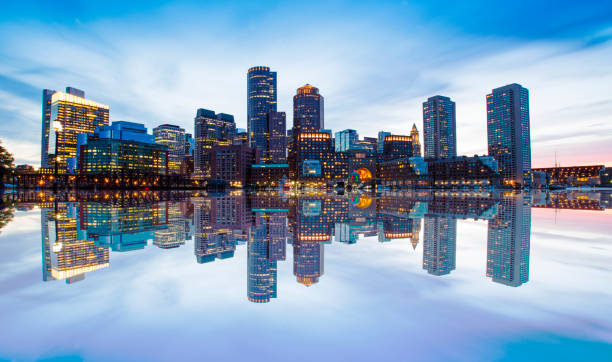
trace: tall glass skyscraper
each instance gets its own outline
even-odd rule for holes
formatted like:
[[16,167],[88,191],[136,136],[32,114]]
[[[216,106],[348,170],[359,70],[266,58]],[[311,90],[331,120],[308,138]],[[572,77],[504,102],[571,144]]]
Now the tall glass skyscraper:
[[[69,158],[75,158],[77,153],[77,134],[92,134],[96,129],[109,123],[109,106],[93,101],[84,98],[84,92],[74,88],[68,87],[66,92],[55,92],[51,94],[50,115],[47,122],[43,113],[43,122],[42,153],[46,153],[55,155],[53,161],[57,163],[60,170],[65,170]],[[45,113],[45,96],[51,93],[43,93],[43,111]],[[48,138],[45,134],[48,129]],[[47,163],[50,161],[47,155]],[[43,156],[41,163],[45,160]]]
[[252,148],[258,149],[264,158],[268,146],[268,138],[269,134],[268,123],[268,113],[277,111],[277,73],[270,71],[270,67],[260,66],[256,66],[249,69],[247,75],[247,116],[249,144]]
[[294,107],[293,134],[295,135],[301,132],[317,132],[322,129],[324,129],[324,98],[319,93],[318,88],[308,84],[307,84],[297,89],[297,93],[293,99]]
[[336,152],[345,152],[349,150],[354,148],[355,144],[359,139],[359,136],[356,130],[350,129],[345,130],[341,131],[335,133],[334,142]]
[[267,119],[267,126],[268,130],[267,145],[266,149],[261,156],[261,161],[265,163],[270,163],[279,164],[287,162],[287,148],[286,125],[286,116],[285,112],[281,112],[269,111]]
[[530,184],[531,169],[530,132],[529,98],[527,89],[518,84],[512,84],[493,89],[491,94],[486,95],[487,114],[488,154],[497,160],[504,184],[509,185],[523,185]]
[[424,158],[447,158],[457,156],[456,147],[456,110],[455,103],[450,98],[438,95],[431,97],[423,104],[423,120],[424,142]]

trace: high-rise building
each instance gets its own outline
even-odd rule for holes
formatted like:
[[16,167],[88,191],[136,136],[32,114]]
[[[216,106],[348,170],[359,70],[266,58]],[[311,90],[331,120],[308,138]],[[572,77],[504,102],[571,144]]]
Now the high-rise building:
[[359,139],[359,136],[356,130],[350,129],[345,130],[341,131],[335,133],[334,141],[335,151],[338,152],[345,152],[349,150],[349,149],[353,149],[356,143]]
[[268,137],[266,149],[260,156],[263,163],[281,164],[287,161],[286,127],[286,116],[285,112],[281,112],[269,111],[267,119]]
[[[67,92],[56,92],[45,90],[43,94],[43,119],[42,154],[52,155],[52,159],[47,156],[46,165],[57,162],[58,169],[65,170],[68,158],[75,158],[77,151],[77,134],[92,134],[96,129],[109,123],[109,106],[83,98],[84,92],[68,86]],[[47,100],[50,94],[50,111],[49,118],[46,118],[49,100]],[[41,159],[41,163],[45,162],[44,155]]]
[[277,73],[270,71],[270,67],[260,66],[256,66],[249,69],[247,75],[247,119],[249,139],[250,146],[262,153],[268,148],[268,138],[270,133],[268,127],[268,112],[277,112]]
[[330,159],[333,152],[331,137],[330,133],[326,132],[310,132],[308,133],[301,133],[294,135],[295,139],[293,147],[293,158],[291,163],[292,173],[298,179],[320,181],[324,179],[324,166]]
[[315,87],[307,84],[297,89],[297,94],[293,97],[294,108],[293,129],[294,137],[297,133],[304,132],[317,132],[324,128],[324,98],[319,94],[319,90]]
[[51,123],[51,101],[52,95],[56,92],[53,90],[45,89],[43,90],[42,105],[42,127],[41,150],[41,167],[46,168],[51,166],[48,161],[49,143],[49,138]]
[[410,134],[413,150],[413,156],[421,157],[421,146],[419,138],[419,133],[415,123],[414,123],[410,133]]
[[487,246],[487,268],[486,275],[495,282],[516,287],[528,281],[529,275],[530,238],[531,222],[531,203],[530,196],[519,194],[513,195],[504,195],[499,205],[497,215],[488,223]]
[[211,178],[210,158],[212,147],[216,145],[227,145],[231,144],[235,133],[235,123],[232,115],[221,113],[217,114],[213,111],[205,109],[198,109],[195,118],[195,137],[194,160],[194,176],[198,178],[207,179]]
[[424,219],[423,268],[433,275],[442,275],[449,274],[456,266],[456,236],[457,220],[452,217],[431,216],[426,215]]
[[247,185],[248,179],[248,172],[255,160],[254,150],[244,143],[240,145],[221,145],[213,146],[210,157],[211,179],[213,180],[225,182],[232,187],[243,187]]
[[442,158],[455,157],[457,153],[456,150],[456,110],[455,103],[448,97],[438,95],[429,98],[423,105],[423,120],[424,142],[424,158]]
[[155,138],[155,143],[166,146],[168,149],[168,172],[177,174],[180,173],[181,163],[186,154],[186,137],[185,130],[179,126],[167,124],[163,124],[153,129],[153,134]]
[[498,162],[501,175],[505,184],[511,186],[526,185],[530,183],[531,173],[530,121],[529,110],[529,97],[527,89],[518,84],[510,84],[493,90],[486,98],[487,106],[487,120],[488,152],[489,156],[493,156]]

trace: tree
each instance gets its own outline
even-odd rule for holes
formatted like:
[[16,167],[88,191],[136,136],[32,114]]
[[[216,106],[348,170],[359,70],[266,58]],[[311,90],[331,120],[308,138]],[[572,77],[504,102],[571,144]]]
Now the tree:
[[4,191],[4,178],[7,170],[13,168],[13,164],[14,160],[13,155],[11,154],[1,145],[2,141],[0,139],[0,196]]

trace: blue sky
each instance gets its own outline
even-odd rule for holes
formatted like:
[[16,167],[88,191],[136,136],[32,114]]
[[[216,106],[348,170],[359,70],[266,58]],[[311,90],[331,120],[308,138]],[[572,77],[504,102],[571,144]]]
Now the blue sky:
[[422,102],[431,95],[444,94],[457,102],[458,153],[463,154],[486,153],[485,95],[494,87],[516,82],[530,89],[533,166],[553,165],[555,152],[561,164],[612,163],[612,6],[609,1],[569,2],[444,2],[379,1],[373,2],[324,1],[295,2],[145,2],[21,2],[4,4],[0,18],[0,138],[21,163],[40,163],[41,89],[46,88],[61,90],[69,85],[85,90],[88,98],[111,105],[111,121],[126,120],[144,123],[150,128],[162,123],[175,123],[192,131],[196,108],[206,108],[235,115],[239,127],[246,127],[246,71],[252,65],[267,65],[278,72],[279,110],[286,111],[290,126],[292,117],[292,97],[298,87],[308,82],[318,87],[325,97],[326,127],[335,130],[356,128],[362,136],[373,136],[382,129],[406,135],[414,122],[422,130]]

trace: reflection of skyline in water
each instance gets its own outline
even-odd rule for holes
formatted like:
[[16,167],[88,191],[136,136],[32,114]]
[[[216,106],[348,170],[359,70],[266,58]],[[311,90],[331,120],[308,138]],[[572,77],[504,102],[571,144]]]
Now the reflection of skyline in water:
[[163,249],[177,248],[193,237],[195,261],[202,264],[232,258],[238,246],[246,243],[247,261],[247,298],[254,302],[268,302],[278,294],[278,263],[287,260],[287,243],[292,244],[293,272],[298,283],[308,286],[321,282],[324,271],[324,251],[326,243],[335,242],[354,244],[362,237],[373,237],[380,242],[392,242],[397,239],[408,239],[415,249],[420,241],[419,234],[423,227],[423,268],[427,273],[438,276],[449,274],[458,267],[456,259],[457,219],[488,220],[486,276],[495,282],[510,286],[519,286],[529,280],[530,231],[532,199],[541,200],[540,195],[522,194],[436,193],[420,192],[388,194],[375,198],[365,195],[302,195],[285,197],[269,194],[246,195],[241,193],[174,198],[162,201],[158,198],[124,200],[55,202],[53,208],[42,208],[42,241],[43,281],[65,279],[67,283],[83,280],[85,273],[108,267],[110,262],[109,250],[128,252],[145,248],[149,241]]

